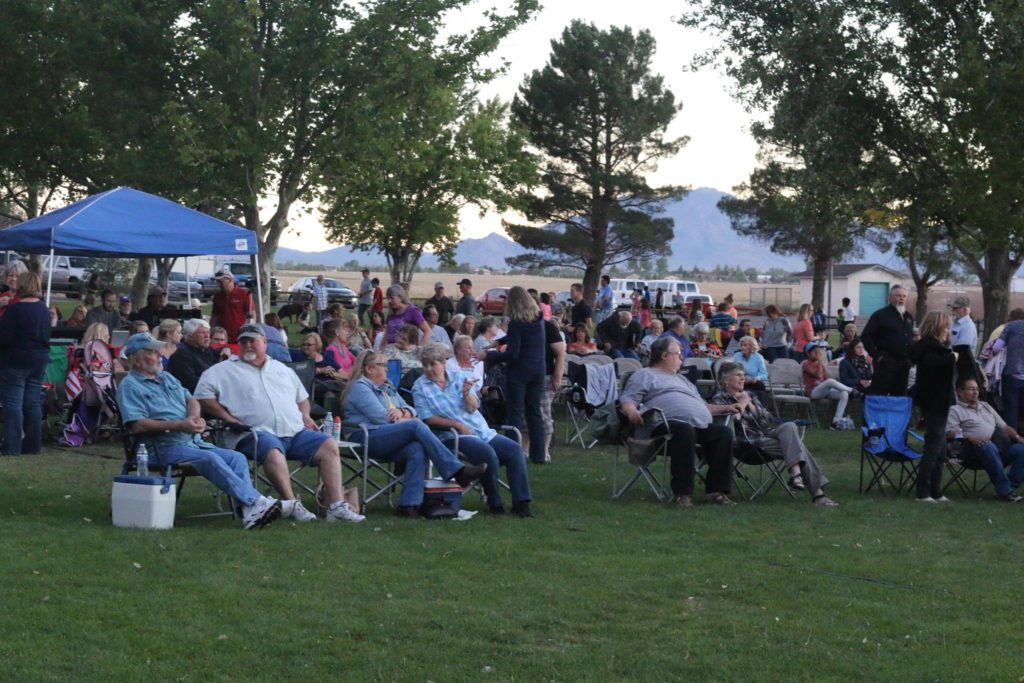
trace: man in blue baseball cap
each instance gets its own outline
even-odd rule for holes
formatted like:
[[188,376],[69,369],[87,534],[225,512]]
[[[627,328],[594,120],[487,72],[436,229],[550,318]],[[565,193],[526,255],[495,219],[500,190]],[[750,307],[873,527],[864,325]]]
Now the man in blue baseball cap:
[[202,440],[201,435],[206,428],[205,420],[201,417],[199,403],[175,377],[163,371],[160,350],[166,345],[146,332],[130,336],[125,345],[125,353],[131,370],[117,388],[117,400],[125,427],[140,436],[150,453],[153,462],[158,465],[188,464],[235,500],[241,508],[243,525],[247,529],[261,528],[280,516],[281,504],[278,500],[262,496],[252,485],[246,460],[241,453],[216,447]]

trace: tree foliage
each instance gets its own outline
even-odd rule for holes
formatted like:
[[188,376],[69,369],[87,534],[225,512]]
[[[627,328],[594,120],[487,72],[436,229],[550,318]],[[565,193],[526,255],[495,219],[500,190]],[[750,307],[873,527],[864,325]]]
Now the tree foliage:
[[992,0],[954,0],[938,3],[921,0],[783,0],[700,0],[683,21],[713,31],[722,38],[722,64],[738,83],[740,93],[751,106],[771,111],[787,99],[808,112],[821,112],[819,91],[808,86],[818,76],[842,75],[846,117],[850,127],[862,130],[867,163],[891,164],[892,171],[879,171],[884,188],[876,208],[902,211],[911,206],[924,220],[921,225],[947,232],[960,256],[967,260],[982,282],[986,327],[990,328],[1006,316],[1010,278],[1024,258],[1024,185],[1024,89],[1019,87],[1024,70],[1024,16],[1018,4]]
[[607,266],[660,254],[673,235],[671,219],[653,218],[665,200],[683,194],[677,187],[650,188],[642,173],[655,169],[658,160],[675,154],[686,141],[665,139],[666,129],[680,108],[660,76],[651,73],[650,64],[656,45],[650,32],[613,27],[606,31],[581,21],[573,21],[553,43],[548,65],[526,77],[511,108],[528,133],[530,142],[538,152],[543,194],[523,193],[522,201],[527,220],[544,225],[505,225],[513,239],[534,253],[510,259],[510,266],[567,266],[582,269],[585,296],[592,297],[602,270]]

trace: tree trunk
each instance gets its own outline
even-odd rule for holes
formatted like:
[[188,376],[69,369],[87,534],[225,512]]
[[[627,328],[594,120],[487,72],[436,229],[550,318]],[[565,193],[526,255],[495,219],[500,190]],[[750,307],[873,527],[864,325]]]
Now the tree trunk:
[[927,280],[923,280],[913,277],[916,291],[915,319],[919,324],[926,314],[928,309],[927,305],[928,301],[929,287]]
[[157,273],[157,285],[168,292],[168,282],[170,273],[178,257],[159,257],[154,259]]
[[587,264],[583,278],[583,300],[593,304],[595,297],[598,287],[601,273],[601,268],[599,264],[591,262]]
[[983,331],[986,335],[997,326],[1007,321],[1009,312],[1010,286],[1012,277],[1021,264],[1021,257],[1011,258],[1009,245],[998,245],[985,250],[983,268],[977,271],[982,287],[982,294],[984,309],[984,325]]
[[822,257],[813,257],[813,271],[811,304],[814,309],[824,309],[824,302],[825,288],[830,265],[830,259]]
[[153,260],[148,258],[140,258],[132,281],[131,296],[133,303],[133,309],[138,310],[146,305],[149,285],[149,279],[153,266]]

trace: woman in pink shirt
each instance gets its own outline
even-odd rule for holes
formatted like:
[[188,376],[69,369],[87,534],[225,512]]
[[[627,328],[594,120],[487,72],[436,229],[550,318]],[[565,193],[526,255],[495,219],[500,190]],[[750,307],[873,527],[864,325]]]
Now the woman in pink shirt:
[[842,429],[841,423],[852,389],[836,380],[828,377],[823,347],[818,345],[811,345],[808,349],[808,357],[801,365],[802,377],[805,393],[812,399],[828,398],[837,401],[835,413],[831,425],[831,429]]
[[797,321],[793,328],[795,360],[802,360],[807,357],[804,352],[806,345],[814,339],[814,332],[811,320],[813,310],[811,304],[802,304],[798,312]]
[[349,331],[343,320],[331,319],[324,324],[323,335],[326,345],[323,351],[323,356],[328,359],[333,360],[339,369],[335,373],[335,379],[347,379],[350,375],[352,366],[356,363],[356,356],[348,349],[347,344],[349,335]]

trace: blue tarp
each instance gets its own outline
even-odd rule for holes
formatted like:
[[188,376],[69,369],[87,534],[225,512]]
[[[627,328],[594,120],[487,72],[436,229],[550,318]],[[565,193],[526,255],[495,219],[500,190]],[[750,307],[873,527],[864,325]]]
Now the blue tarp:
[[257,241],[254,233],[160,197],[126,187],[120,187],[87,198],[0,232],[0,249],[37,254],[55,253],[63,255],[133,257],[215,255],[248,255],[257,253]]

